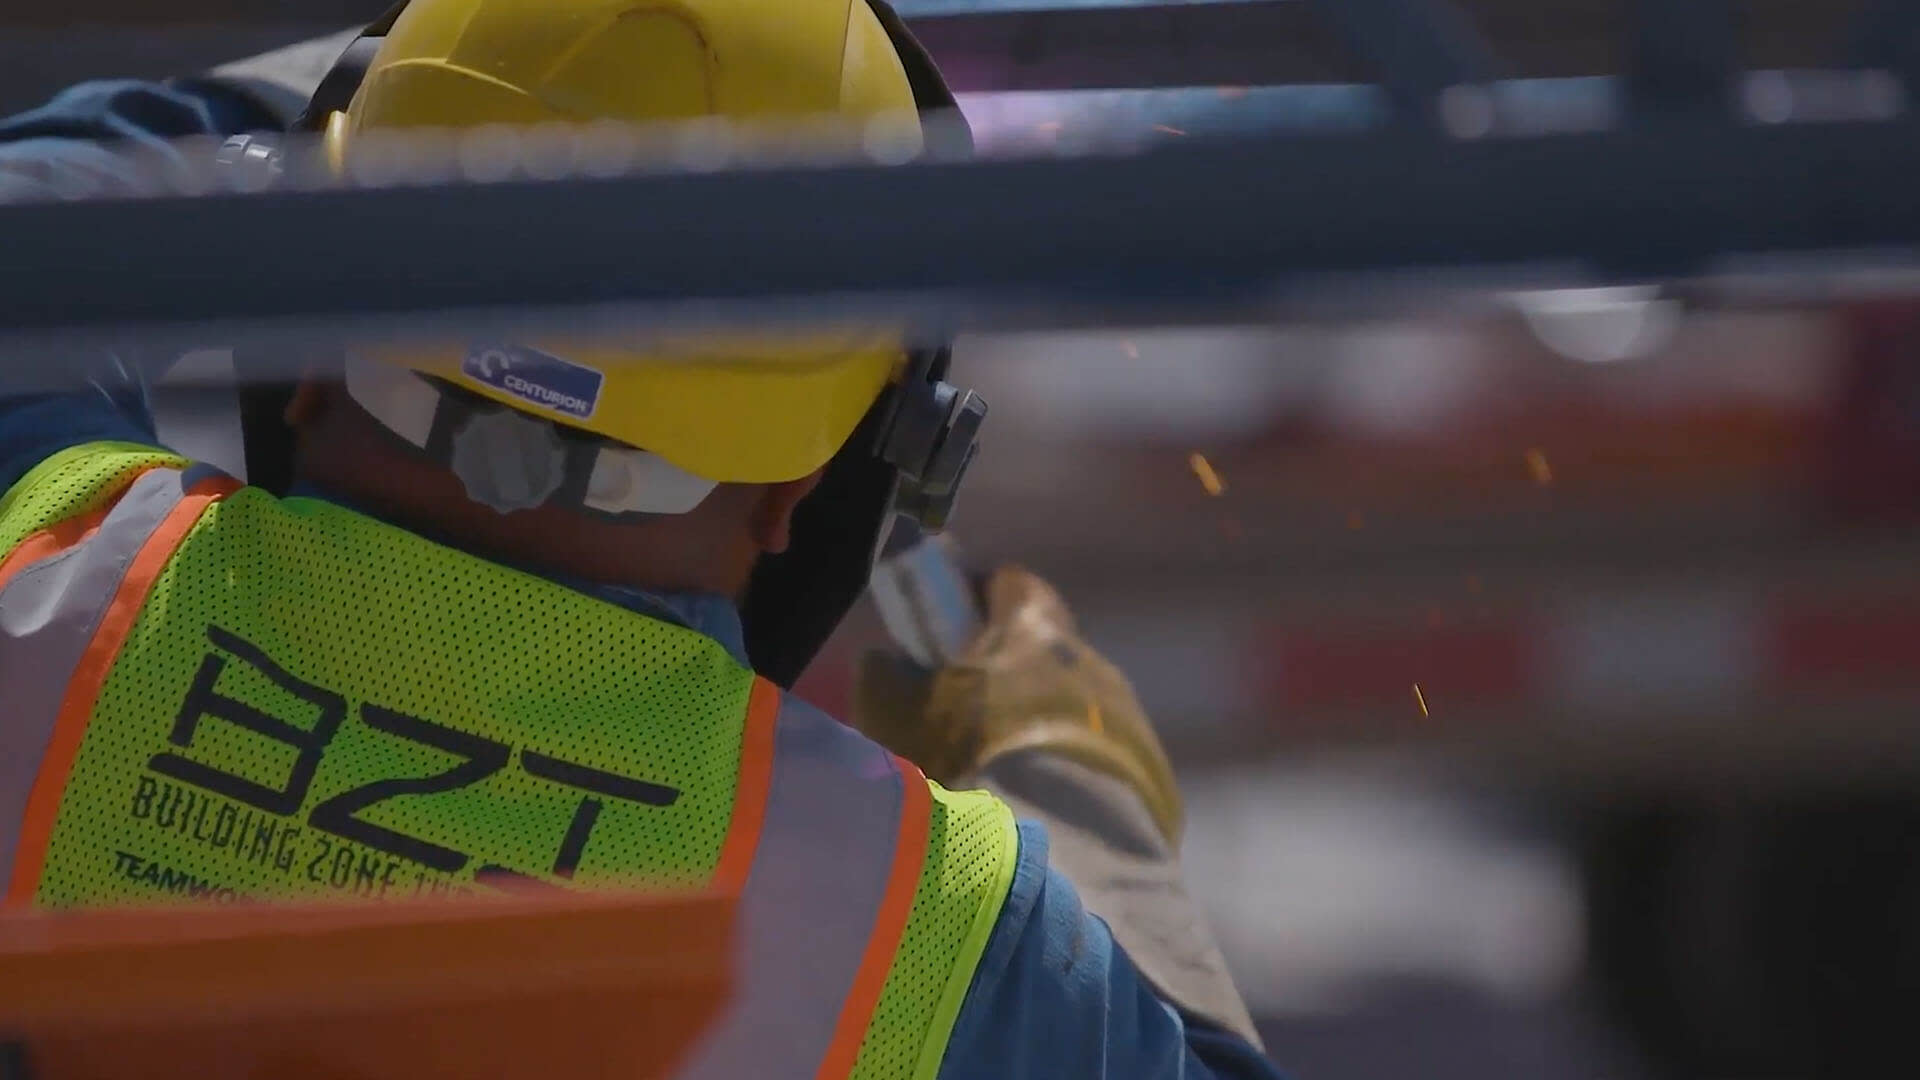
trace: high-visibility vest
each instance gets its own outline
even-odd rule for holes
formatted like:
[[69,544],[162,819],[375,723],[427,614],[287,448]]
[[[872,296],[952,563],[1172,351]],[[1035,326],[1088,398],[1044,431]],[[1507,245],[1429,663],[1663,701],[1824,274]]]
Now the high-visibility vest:
[[1012,879],[1018,844],[1010,811],[985,793],[949,793],[876,745],[752,675],[709,638],[470,556],[319,500],[275,497],[150,447],[101,443],[67,450],[43,462],[0,499],[0,877],[7,904],[53,906],[287,898],[376,899],[505,887],[712,887],[740,891],[741,966],[730,1010],[687,1070],[694,1077],[932,1078]]

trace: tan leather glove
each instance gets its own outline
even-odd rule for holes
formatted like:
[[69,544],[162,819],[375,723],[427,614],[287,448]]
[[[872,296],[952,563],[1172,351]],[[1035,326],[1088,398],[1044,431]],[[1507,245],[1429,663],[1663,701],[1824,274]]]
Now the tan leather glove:
[[1166,756],[1126,677],[1080,638],[1073,618],[1059,594],[1037,576],[1016,566],[996,570],[987,585],[985,629],[956,661],[932,673],[897,654],[875,652],[863,657],[855,689],[853,722],[861,731],[913,762],[934,779],[949,784],[972,775],[997,758],[1016,751],[1044,749],[1119,779],[1139,795],[1168,843],[1177,846],[1184,816],[1180,796]]

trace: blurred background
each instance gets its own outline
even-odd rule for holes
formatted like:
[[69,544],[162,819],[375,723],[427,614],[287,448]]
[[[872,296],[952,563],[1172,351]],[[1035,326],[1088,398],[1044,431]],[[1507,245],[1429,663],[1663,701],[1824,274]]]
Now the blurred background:
[[[1310,1080],[1395,1076],[1607,1080],[1858,1077],[1871,1068],[1915,1074],[1905,1030],[1920,1003],[1920,300],[1892,296],[1728,305],[1651,287],[1480,292],[1393,316],[1232,326],[968,335],[956,347],[956,371],[994,410],[953,534],[970,563],[1024,562],[1058,583],[1093,641],[1129,673],[1174,756],[1189,802],[1185,865],[1277,1062]],[[1288,0],[1171,3],[931,0],[899,4],[955,79],[987,149],[1070,148],[1083,130],[1147,143],[1250,129],[1368,129],[1391,100],[1339,33]],[[81,77],[176,74],[370,18],[377,3],[189,0],[185,9],[85,0],[53,10],[8,13],[0,44],[0,112],[25,107]],[[1593,128],[1637,101],[1621,76],[1646,49],[1625,16],[1662,3],[1484,0],[1455,5],[1504,62],[1503,115],[1546,130]],[[1729,92],[1764,111],[1786,72],[1812,67],[1872,26],[1872,5],[1760,0],[1718,5],[1737,16],[1725,58],[1751,74]],[[200,382],[226,362],[218,350],[192,355],[160,398],[167,435],[207,459],[237,464],[238,429],[223,395]],[[805,678],[802,694],[844,710],[854,658],[884,640],[877,618],[862,609]],[[1899,87],[1860,108],[1905,109]]]
[[[1885,1059],[1917,998],[1920,886],[1912,768],[1920,758],[1920,305],[1895,302],[1799,309],[1695,311],[1640,295],[1517,296],[1508,313],[1341,326],[967,338],[957,357],[996,409],[955,536],[978,561],[1025,561],[1060,583],[1094,641],[1127,670],[1170,745],[1189,799],[1187,869],[1277,1058],[1304,1076],[1816,1076]],[[802,690],[841,705],[851,655],[880,641],[871,620],[852,622]]]

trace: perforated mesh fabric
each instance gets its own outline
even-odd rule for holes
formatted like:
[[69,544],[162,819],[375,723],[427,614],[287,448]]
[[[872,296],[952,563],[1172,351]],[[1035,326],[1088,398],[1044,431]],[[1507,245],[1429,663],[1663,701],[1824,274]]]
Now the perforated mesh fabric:
[[164,451],[134,444],[101,442],[68,448],[45,459],[0,497],[0,560],[24,539],[61,521],[95,512],[115,499],[142,471],[161,466],[180,468],[186,465],[184,459]]
[[[105,681],[63,796],[35,902],[49,906],[294,896],[347,899],[471,889],[486,867],[564,887],[628,883],[695,886],[710,878],[732,814],[746,707],[754,680],[713,640],[436,545],[326,503],[244,489],[206,510],[157,578]],[[984,792],[952,793],[931,784],[927,846],[907,923],[854,1066],[858,1080],[932,1079],[1013,875],[1018,843],[1010,810]],[[23,535],[102,505],[144,468],[180,460],[148,450],[117,447],[75,457],[8,496],[0,522]]]
[[710,639],[454,551],[326,503],[243,490],[207,510],[159,577],[103,688],[63,799],[37,900],[44,905],[242,896],[374,897],[468,888],[489,865],[554,884],[699,885],[711,875],[732,812],[743,721],[753,678]]
[[929,817],[929,842],[910,917],[852,1073],[853,1080],[930,1080],[936,1075],[952,1026],[1011,883],[1018,852],[1015,823],[1008,806],[984,791],[950,792],[928,780],[933,795]]

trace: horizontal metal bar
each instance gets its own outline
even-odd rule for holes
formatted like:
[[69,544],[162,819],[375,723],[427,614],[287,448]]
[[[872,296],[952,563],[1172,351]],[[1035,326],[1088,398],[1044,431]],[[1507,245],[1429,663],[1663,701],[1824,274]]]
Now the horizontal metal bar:
[[1859,6],[1847,35],[1848,57],[1860,66],[1879,68],[1896,73],[1910,86],[1920,83],[1920,4],[1909,0],[1867,0]]
[[[1159,0],[1145,4],[1119,0],[926,0],[925,7],[902,0],[908,23],[966,90],[1000,90],[1087,87],[1300,83],[1362,80],[1377,76],[1359,58],[1350,53],[1316,5],[1298,0]],[[1426,18],[1417,33],[1469,34],[1483,44],[1489,65],[1504,77],[1544,78],[1618,74],[1629,68],[1625,0],[1449,0],[1460,24],[1448,31],[1444,19]],[[1855,5],[1819,0],[1741,0],[1738,6],[1736,68],[1826,68],[1841,64]]]
[[1920,207],[1910,179],[1920,173],[1920,125],[1899,122],[1753,127],[1712,126],[1458,143],[1423,137],[1342,136],[1194,139],[1133,156],[735,172],[712,174],[0,206],[0,332],[48,342],[62,333],[136,328],[144,336],[216,324],[329,326],[438,313],[442,329],[467,317],[530,309],[559,313],[692,304],[725,316],[754,307],[825,317],[916,298],[923,311],[1096,310],[1135,320],[1157,311],[1250,312],[1287,295],[1365,302],[1368,290],[1442,271],[1498,275],[1515,267],[1554,265],[1589,283],[1684,278],[1723,269],[1733,257],[1765,274],[1768,260],[1870,251],[1909,268],[1920,241]]
[[1492,82],[1499,72],[1484,42],[1449,0],[1313,0],[1314,11],[1336,28],[1350,50],[1366,64],[1372,76],[1396,102],[1401,120],[1423,126],[1436,126],[1444,122],[1438,107],[1442,95],[1456,87]]
[[[1382,127],[1392,117],[1392,100],[1382,88],[1361,83],[1237,88],[1140,89],[1015,92],[960,95],[959,101],[982,153],[1055,148],[1127,148],[1189,136],[1265,133],[1355,132]],[[1452,117],[1469,133],[1538,134],[1597,131],[1615,126],[1620,118],[1621,87],[1605,76],[1562,79],[1506,80],[1471,89],[1479,95],[1480,115]],[[1883,119],[1897,103],[1897,90],[1854,72],[1768,72],[1749,73],[1771,122],[1793,119]],[[1443,108],[1434,119],[1450,119]]]
[[907,17],[909,25],[957,89],[970,91],[1269,84],[1370,81],[1370,74],[1310,4],[1292,0],[1222,0],[1210,3],[980,11]]
[[[1379,88],[1365,85],[1331,84],[1226,89],[1216,88],[1043,91],[958,95],[980,153],[991,155],[1031,149],[1044,150],[1069,147],[1141,145],[1189,136],[1282,132],[1357,131],[1382,126],[1390,116],[1391,102]],[[1530,95],[1529,103],[1570,117],[1583,105],[1590,106],[1605,88],[1583,87],[1571,94],[1559,94],[1551,107],[1544,104],[1545,95]]]
[[1735,35],[1731,0],[1630,0],[1628,13],[1630,52],[1626,84],[1631,108],[1642,117],[1666,116],[1683,111],[1724,114],[1732,105],[1733,79],[1739,63],[1735,53]]

